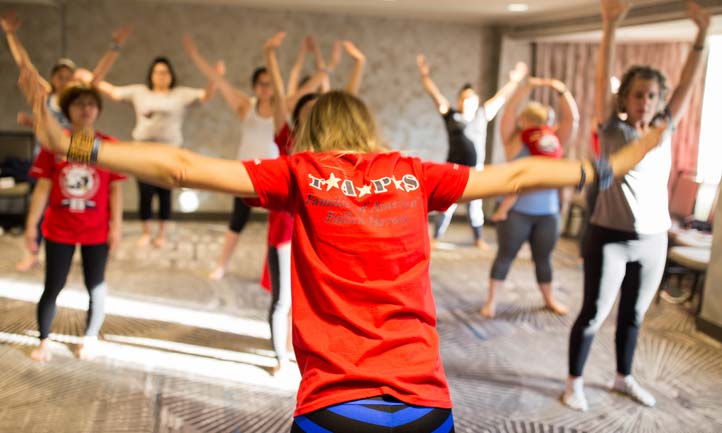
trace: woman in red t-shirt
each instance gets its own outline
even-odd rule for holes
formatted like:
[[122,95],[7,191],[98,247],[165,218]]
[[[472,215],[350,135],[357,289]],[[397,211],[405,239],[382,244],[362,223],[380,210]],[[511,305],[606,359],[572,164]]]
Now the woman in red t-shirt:
[[[108,254],[120,241],[122,218],[122,192],[119,180],[125,179],[121,175],[90,165],[69,162],[43,148],[34,163],[29,174],[37,179],[26,224],[25,241],[30,253],[38,253],[38,239],[37,224],[44,212],[42,232],[46,240],[46,261],[44,290],[37,307],[37,318],[41,344],[30,354],[34,361],[46,361],[52,358],[47,344],[56,309],[56,298],[65,285],[77,243],[81,245],[84,281],[90,297],[85,334],[76,354],[81,359],[92,357],[96,347],[97,336],[104,319],[104,307],[107,291],[104,276]],[[102,107],[101,97],[95,89],[82,85],[71,85],[60,94],[59,103],[63,113],[70,121],[73,131],[92,129]],[[115,140],[96,131],[94,136],[105,141]]]
[[[291,304],[291,242],[293,223],[292,214],[283,210],[271,210],[269,215],[267,258],[261,285],[271,291],[272,299],[269,314],[269,321],[274,349],[277,359],[277,365],[270,372],[275,375],[290,367],[287,347],[288,329],[288,320]],[[274,109],[274,140],[281,156],[288,156],[292,151],[295,132],[286,120],[288,116],[288,108],[286,104],[275,104]],[[276,56],[276,51],[286,34],[281,32],[269,39],[264,46],[267,66],[274,88],[274,94],[283,101],[287,97]],[[308,92],[299,97],[293,109],[292,125],[299,125],[305,122],[313,106],[320,93]],[[350,41],[344,41],[342,45],[355,60],[355,68],[347,87],[350,92],[355,93],[360,85],[365,57]],[[317,89],[328,83],[328,69],[321,65],[316,74],[310,77],[304,87],[308,89]],[[247,200],[252,205],[258,205],[257,201]]]
[[[319,96],[296,136],[293,155],[270,160],[233,161],[203,156],[187,150],[142,143],[95,144],[98,166],[134,175],[153,183],[206,189],[258,200],[266,208],[289,212],[294,216],[291,272],[294,348],[302,376],[292,432],[328,431],[347,432],[352,424],[358,432],[392,431],[399,426],[419,432],[453,432],[452,405],[440,355],[434,303],[429,273],[430,243],[428,232],[428,211],[443,211],[455,202],[516,193],[533,188],[579,187],[599,179],[603,185],[632,168],[642,157],[659,143],[664,128],[652,128],[643,137],[603,161],[568,161],[534,156],[477,171],[461,165],[428,162],[393,151],[380,151],[373,117],[361,100],[346,92],[334,91]],[[44,112],[41,96],[35,102],[39,130],[55,153],[65,154],[72,146],[55,121]],[[91,151],[73,142],[71,154]]]

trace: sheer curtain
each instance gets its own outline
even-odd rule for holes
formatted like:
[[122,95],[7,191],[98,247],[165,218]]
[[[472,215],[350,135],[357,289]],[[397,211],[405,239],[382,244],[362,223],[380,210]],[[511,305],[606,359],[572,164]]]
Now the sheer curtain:
[[[532,70],[536,76],[556,78],[565,82],[577,101],[580,112],[580,125],[577,138],[568,145],[567,156],[574,158],[584,158],[591,154],[591,132],[593,128],[593,107],[595,70],[597,59],[598,43],[537,43]],[[652,43],[617,44],[614,74],[620,80],[625,70],[631,66],[639,64],[648,64],[661,70],[667,77],[670,93],[675,87],[692,44],[684,42]],[[704,76],[701,76],[694,87],[690,104],[673,137],[673,163],[671,185],[676,175],[679,171],[696,172],[698,144],[700,132],[702,101],[704,90]],[[531,97],[556,107],[556,98],[549,89],[538,90]]]

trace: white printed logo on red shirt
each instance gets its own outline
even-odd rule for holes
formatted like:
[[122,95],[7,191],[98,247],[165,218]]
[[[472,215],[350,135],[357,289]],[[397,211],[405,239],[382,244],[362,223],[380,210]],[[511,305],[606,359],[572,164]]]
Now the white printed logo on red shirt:
[[100,179],[99,175],[95,169],[86,165],[68,164],[61,171],[59,177],[59,182],[60,189],[65,199],[62,200],[62,204],[69,207],[73,211],[83,212],[88,207],[94,207],[95,203],[90,199],[94,198],[100,186]]
[[332,171],[328,179],[320,178],[307,174],[310,179],[309,186],[320,191],[329,191],[334,188],[341,190],[344,195],[354,197],[362,197],[366,195],[387,193],[392,184],[395,190],[407,192],[418,190],[420,184],[417,178],[411,174],[407,174],[398,179],[394,176],[375,179],[371,179],[369,184],[355,185],[352,180],[337,177]]

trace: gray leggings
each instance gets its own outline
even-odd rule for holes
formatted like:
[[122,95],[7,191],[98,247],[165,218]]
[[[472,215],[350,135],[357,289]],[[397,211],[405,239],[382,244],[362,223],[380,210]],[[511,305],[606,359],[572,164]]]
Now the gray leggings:
[[268,247],[268,262],[272,291],[272,301],[269,311],[268,318],[271,329],[272,344],[278,360],[285,361],[288,357],[288,351],[286,345],[288,333],[289,321],[289,313],[291,306],[291,254],[290,245],[286,245],[279,248],[273,247]]
[[550,283],[552,279],[551,254],[559,237],[559,214],[539,215],[532,215],[514,211],[510,211],[506,220],[497,224],[498,250],[491,271],[491,278],[495,280],[504,281],[512,264],[524,242],[529,241],[535,266],[537,282],[541,284]]
[[645,235],[608,229],[590,224],[587,232],[583,251],[584,261],[584,297],[581,311],[572,328],[569,346],[569,375],[577,377],[581,376],[595,335],[610,312],[621,287],[621,292],[615,340],[616,348],[617,372],[623,375],[631,374],[633,357],[636,346],[640,325],[661,281],[665,265],[667,248],[667,233]]

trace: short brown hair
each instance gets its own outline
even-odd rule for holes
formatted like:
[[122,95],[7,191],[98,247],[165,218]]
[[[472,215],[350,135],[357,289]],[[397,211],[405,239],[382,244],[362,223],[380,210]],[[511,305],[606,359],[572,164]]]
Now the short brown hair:
[[315,103],[307,120],[301,126],[294,145],[295,152],[310,151],[317,152],[336,151],[348,153],[362,153],[373,152],[381,150],[378,141],[375,122],[372,115],[364,103],[357,97],[347,92],[341,91],[330,91],[320,96]]
[[70,119],[69,112],[69,108],[72,103],[83,95],[90,95],[95,100],[100,112],[102,109],[102,99],[100,94],[96,88],[83,83],[76,82],[70,85],[59,95],[58,104],[60,107],[62,112],[69,121]]

